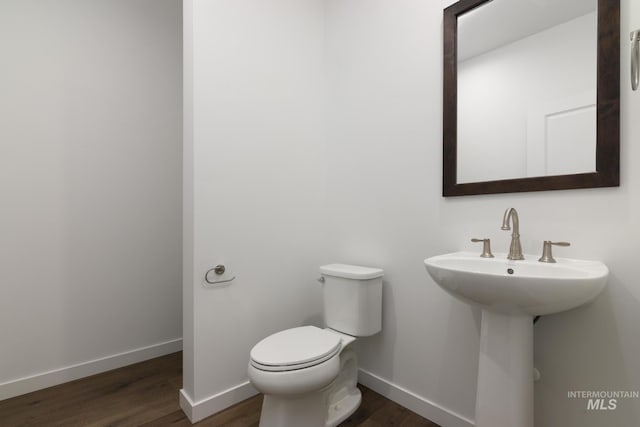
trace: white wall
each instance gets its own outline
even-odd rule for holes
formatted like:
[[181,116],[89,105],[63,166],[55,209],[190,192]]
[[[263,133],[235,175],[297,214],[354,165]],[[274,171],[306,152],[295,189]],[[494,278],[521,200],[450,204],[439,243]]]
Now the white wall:
[[[321,1],[274,0],[267,2],[220,0],[185,4],[194,26],[186,31],[195,55],[185,66],[194,79],[184,98],[195,110],[185,118],[194,133],[186,145],[186,194],[193,190],[193,200],[187,199],[186,229],[193,230],[193,239],[185,233],[185,254],[195,276],[185,279],[185,307],[193,305],[193,313],[185,313],[185,338],[193,332],[192,341],[184,344],[193,349],[184,365],[194,374],[186,380],[184,393],[197,416],[216,411],[254,392],[246,385],[246,365],[251,345],[271,332],[305,322],[319,324],[320,292],[314,285],[318,265],[331,260],[385,268],[383,333],[358,342],[363,377],[376,379],[380,391],[449,426],[473,424],[480,313],[449,297],[430,280],[421,261],[432,255],[464,249],[480,250],[468,242],[471,237],[491,237],[496,252],[506,250],[510,235],[499,230],[503,210],[513,205],[520,213],[524,252],[538,254],[545,239],[569,240],[573,244],[555,255],[604,260],[613,271],[608,288],[594,304],[567,313],[543,317],[536,327],[536,364],[543,376],[536,386],[536,424],[547,427],[634,425],[640,423],[640,401],[621,401],[616,412],[587,413],[585,401],[568,401],[566,392],[575,389],[639,389],[640,379],[638,324],[640,320],[640,291],[634,266],[640,229],[640,172],[633,165],[639,158],[640,124],[632,119],[640,113],[640,97],[622,86],[622,186],[618,188],[448,198],[441,198],[442,127],[442,9],[453,1],[391,0],[333,0]],[[233,285],[208,291],[201,286],[205,270],[222,261],[238,276]],[[623,35],[640,25],[640,9],[629,0],[623,0]],[[629,63],[623,43],[623,82],[627,82]]]
[[[465,223],[480,220],[498,227],[501,214],[467,215],[470,209],[481,211],[485,200],[476,200],[458,213],[441,196],[442,93],[441,52],[442,9],[448,2],[372,0],[367,2],[334,0],[328,2],[327,44],[329,136],[327,140],[330,163],[328,178],[328,204],[341,207],[330,213],[330,246],[334,258],[346,262],[376,266],[385,269],[383,304],[383,332],[376,337],[364,339],[359,343],[361,368],[465,418],[473,419],[478,347],[478,315],[463,304],[453,300],[430,281],[422,262],[425,257],[458,249],[471,237],[477,237],[497,227],[476,228]],[[457,215],[465,224],[453,224]]]
[[[266,2],[243,0],[218,0],[206,2],[185,1],[185,52],[194,51],[186,58],[185,125],[185,155],[191,157],[192,164],[185,163],[185,195],[193,194],[193,200],[186,199],[186,210],[194,213],[185,217],[185,241],[185,265],[192,267],[192,277],[185,276],[185,294],[191,299],[185,302],[184,324],[186,353],[183,405],[193,421],[254,392],[248,385],[246,373],[249,351],[260,339],[280,329],[307,323],[321,324],[320,288],[316,282],[318,266],[329,261],[325,256],[325,159],[323,106],[323,1],[273,0]],[[225,264],[236,280],[225,288],[205,289],[202,285],[205,271],[219,263]],[[218,399],[214,395],[232,388],[230,400]]]
[[446,295],[426,274],[421,260],[432,255],[464,249],[481,250],[468,242],[471,237],[491,237],[495,252],[506,251],[510,236],[499,229],[504,209],[513,205],[520,213],[523,247],[526,253],[539,254],[544,239],[568,240],[573,246],[557,250],[557,256],[604,260],[612,270],[608,288],[594,304],[566,313],[543,317],[535,328],[535,363],[543,375],[536,387],[536,425],[547,427],[623,426],[640,424],[640,400],[621,400],[616,411],[587,412],[585,400],[569,401],[567,391],[577,389],[640,389],[638,325],[640,321],[640,287],[636,264],[640,231],[640,169],[634,166],[640,161],[640,121],[640,93],[631,93],[628,84],[628,32],[640,26],[640,7],[632,0],[622,0],[622,172],[620,188],[447,198],[441,198],[442,154],[442,9],[453,1],[387,0],[330,0],[328,10],[329,94],[327,103],[331,118],[329,145],[328,204],[341,206],[332,216],[330,245],[336,260],[371,264],[385,269],[384,320],[382,335],[361,341],[361,367],[423,398],[473,420],[479,329],[478,312]]
[[0,4],[0,290],[0,399],[180,348],[181,326],[180,292],[181,104],[181,13],[179,0],[102,0],[89,2],[77,0],[3,0]]

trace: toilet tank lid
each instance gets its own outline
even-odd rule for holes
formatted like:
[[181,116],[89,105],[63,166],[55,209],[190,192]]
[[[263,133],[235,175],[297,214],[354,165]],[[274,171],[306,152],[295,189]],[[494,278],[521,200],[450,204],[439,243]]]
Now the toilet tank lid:
[[324,275],[345,278],[363,280],[377,278],[383,276],[384,270],[377,268],[359,266],[342,264],[328,264],[320,267],[320,273]]

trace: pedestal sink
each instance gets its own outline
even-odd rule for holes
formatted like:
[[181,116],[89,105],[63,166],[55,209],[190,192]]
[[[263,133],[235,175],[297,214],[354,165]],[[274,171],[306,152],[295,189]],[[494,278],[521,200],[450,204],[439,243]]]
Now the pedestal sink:
[[429,258],[424,261],[427,271],[437,284],[454,297],[482,308],[479,365],[476,406],[476,427],[533,427],[533,317],[565,311],[582,305],[594,299],[604,288],[608,275],[608,268],[601,262],[557,258],[557,263],[544,263],[536,261],[539,257],[525,254],[525,260],[508,260],[505,254],[496,254],[495,258],[480,258],[477,253],[459,252]]

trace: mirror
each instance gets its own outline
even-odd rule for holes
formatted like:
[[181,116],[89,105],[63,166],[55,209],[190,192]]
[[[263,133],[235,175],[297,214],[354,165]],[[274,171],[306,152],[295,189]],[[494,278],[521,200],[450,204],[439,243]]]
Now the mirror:
[[620,75],[619,52],[619,0],[462,0],[444,9],[444,110],[443,195],[447,196],[619,186],[619,95]]

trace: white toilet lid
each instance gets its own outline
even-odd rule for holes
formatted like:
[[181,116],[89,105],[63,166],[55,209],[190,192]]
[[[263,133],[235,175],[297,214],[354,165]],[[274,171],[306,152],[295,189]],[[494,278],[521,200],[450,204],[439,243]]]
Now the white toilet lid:
[[335,355],[341,349],[341,338],[337,335],[313,326],[303,326],[282,331],[267,337],[254,346],[250,353],[251,363],[256,367],[263,370],[278,371],[301,369],[319,364]]

